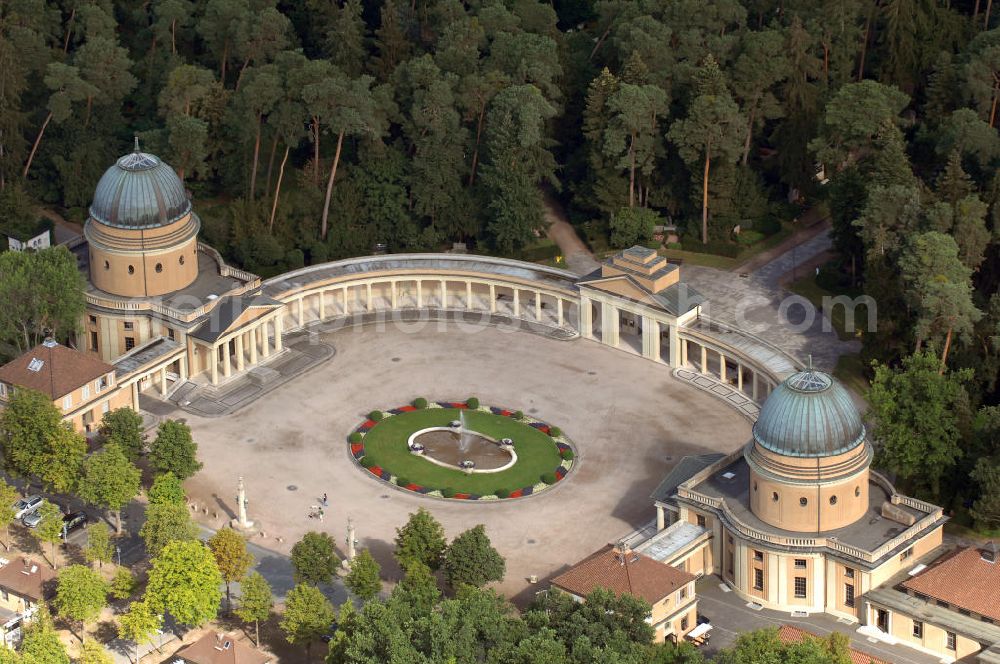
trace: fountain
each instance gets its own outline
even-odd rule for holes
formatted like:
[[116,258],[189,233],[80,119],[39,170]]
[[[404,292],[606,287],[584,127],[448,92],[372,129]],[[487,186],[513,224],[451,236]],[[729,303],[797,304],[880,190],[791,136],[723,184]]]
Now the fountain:
[[509,469],[518,459],[511,439],[495,440],[467,427],[466,414],[464,410],[459,412],[459,419],[449,422],[447,427],[431,427],[414,432],[407,441],[410,452],[440,466],[452,468],[469,473],[494,473]]

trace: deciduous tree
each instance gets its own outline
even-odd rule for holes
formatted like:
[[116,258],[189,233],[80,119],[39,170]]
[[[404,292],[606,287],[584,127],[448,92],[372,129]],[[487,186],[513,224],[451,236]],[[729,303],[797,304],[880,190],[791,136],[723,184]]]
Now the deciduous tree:
[[382,587],[380,576],[380,567],[366,548],[360,552],[351,563],[350,571],[344,580],[346,585],[354,595],[363,601],[369,601],[377,597]]
[[192,627],[197,627],[215,618],[218,612],[221,596],[222,577],[211,552],[200,542],[194,540],[170,541],[154,559],[144,597],[153,611],[160,613],[167,611],[181,624]]
[[97,618],[101,610],[105,606],[109,590],[108,584],[90,567],[83,565],[71,565],[59,571],[54,605],[59,615],[72,622],[80,624],[80,642],[85,640],[86,623]]
[[332,537],[328,533],[308,532],[291,549],[291,559],[296,583],[306,583],[314,585],[330,582],[339,562]]
[[230,584],[243,578],[254,562],[253,556],[248,552],[246,539],[241,535],[231,528],[222,528],[207,541],[226,586],[227,606],[232,607]]
[[198,531],[197,527],[193,522],[186,506],[167,503],[168,504],[150,504],[146,511],[146,520],[140,530],[140,535],[144,541],[148,554],[153,557],[157,556],[169,543],[176,541],[191,541],[197,538]]
[[129,407],[122,407],[105,413],[102,417],[99,432],[104,439],[105,443],[117,443],[133,464],[142,453],[145,443],[145,437],[143,433],[143,419],[136,411]]
[[91,563],[98,562],[100,568],[105,563],[111,562],[115,547],[111,539],[110,530],[107,525],[102,520],[87,527],[87,543],[83,550],[86,560]]
[[32,532],[33,536],[41,542],[50,544],[50,562],[54,570],[57,566],[56,545],[62,541],[63,525],[63,515],[59,507],[45,500],[41,504],[37,510],[40,515],[40,521]]
[[151,446],[149,457],[152,466],[159,473],[171,472],[182,481],[190,477],[202,468],[202,464],[197,459],[197,446],[192,437],[190,427],[183,423],[173,420],[166,420],[160,424],[156,437]]
[[139,494],[142,472],[131,462],[118,444],[113,442],[105,445],[103,449],[89,456],[83,463],[83,472],[79,482],[78,492],[81,498],[92,504],[111,510],[115,517],[116,531],[119,535],[122,531],[121,509]]
[[271,588],[262,575],[256,571],[251,573],[241,581],[240,590],[239,606],[234,613],[244,622],[254,624],[255,632],[255,644],[260,645],[259,625],[262,621],[266,622],[270,616],[274,601]]
[[181,506],[186,506],[187,499],[181,482],[172,472],[168,471],[164,473],[156,476],[150,488],[147,493],[150,505],[160,505],[167,504]]
[[0,526],[4,531],[4,544],[5,550],[10,551],[10,539],[9,526],[14,521],[16,514],[15,508],[13,507],[19,498],[19,494],[16,489],[5,481],[0,480]]
[[454,589],[464,584],[480,587],[492,582],[502,580],[505,573],[505,560],[493,547],[485,531],[485,527],[481,524],[464,532],[454,539],[448,548],[444,560],[445,578]]
[[308,660],[311,647],[314,642],[329,631],[335,616],[333,607],[319,589],[306,583],[299,583],[288,593],[283,614],[279,624],[290,644],[304,644]]
[[437,570],[441,565],[447,544],[443,527],[433,516],[429,511],[421,507],[415,512],[410,514],[408,521],[400,528],[396,528],[395,549],[395,556],[404,569],[414,563],[420,563],[432,570]]
[[153,608],[146,599],[142,601],[137,601],[130,604],[128,610],[118,617],[118,633],[120,637],[135,644],[136,662],[140,660],[140,649],[142,645],[152,643],[156,633],[162,626],[163,615]]

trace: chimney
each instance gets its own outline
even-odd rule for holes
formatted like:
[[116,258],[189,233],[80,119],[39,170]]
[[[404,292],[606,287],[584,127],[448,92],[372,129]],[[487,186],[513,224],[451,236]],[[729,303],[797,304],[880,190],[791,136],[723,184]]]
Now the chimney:
[[1000,556],[1000,552],[996,543],[991,540],[980,550],[980,556],[982,560],[991,564],[995,564]]

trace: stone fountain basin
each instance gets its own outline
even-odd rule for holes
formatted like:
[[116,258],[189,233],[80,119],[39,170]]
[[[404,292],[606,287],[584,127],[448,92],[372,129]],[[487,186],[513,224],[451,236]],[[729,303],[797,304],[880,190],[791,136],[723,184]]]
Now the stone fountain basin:
[[[452,427],[429,427],[417,431],[410,435],[407,442],[408,448],[412,450],[414,444],[418,443],[424,446],[424,450],[418,454],[424,459],[439,466],[459,471],[485,474],[501,472],[510,468],[517,462],[517,456],[512,447],[502,447],[497,440],[475,431],[466,429],[463,434],[470,438],[469,449],[463,452],[460,448],[460,432]],[[467,459],[475,462],[475,467],[470,470],[462,468],[459,464]]]

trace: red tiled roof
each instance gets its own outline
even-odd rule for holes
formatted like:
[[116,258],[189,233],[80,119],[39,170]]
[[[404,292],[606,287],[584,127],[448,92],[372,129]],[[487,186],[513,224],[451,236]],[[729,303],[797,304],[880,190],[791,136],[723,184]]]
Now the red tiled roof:
[[966,610],[1000,621],[1000,560],[991,564],[983,559],[979,548],[969,547],[956,550],[937,559],[927,569],[902,583],[903,587]]
[[191,664],[270,664],[273,660],[269,655],[239,642],[231,635],[209,632],[198,640],[177,652],[176,656]]
[[680,588],[696,579],[694,575],[635,552],[626,552],[623,565],[622,557],[613,545],[607,545],[552,580],[553,586],[579,596],[584,597],[597,588],[606,588],[618,594],[627,593],[640,598],[652,605],[660,601]]
[[27,558],[17,558],[0,567],[0,588],[19,596],[37,602],[50,597],[54,592],[55,581],[57,574],[46,565],[41,564]]
[[[781,642],[787,644],[800,642],[809,639],[815,639],[822,638],[817,635],[799,628],[787,625],[781,625],[778,632],[778,637]],[[874,656],[855,649],[851,648],[849,654],[852,664],[888,664],[890,663]]]
[[100,360],[96,355],[76,350],[57,344],[48,345],[44,342],[0,368],[0,381],[20,387],[37,391],[50,396],[53,400],[58,399],[88,383],[114,371],[114,367]]

